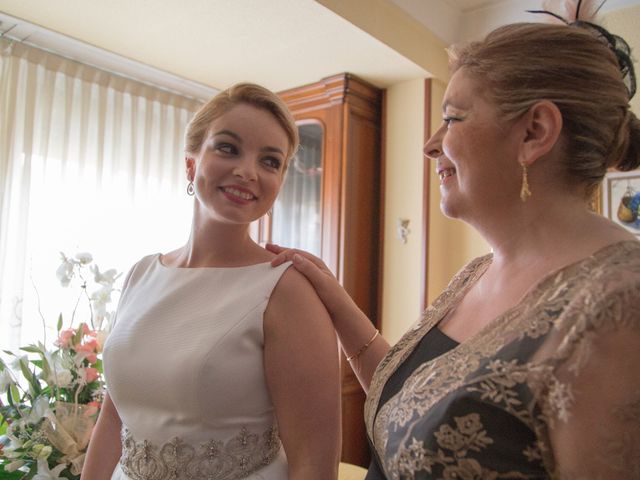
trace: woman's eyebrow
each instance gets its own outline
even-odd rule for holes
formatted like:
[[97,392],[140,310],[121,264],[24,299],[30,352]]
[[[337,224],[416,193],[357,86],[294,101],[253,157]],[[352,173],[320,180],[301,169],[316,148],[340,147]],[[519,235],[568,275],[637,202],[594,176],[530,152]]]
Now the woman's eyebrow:
[[[221,130],[212,134],[213,138],[220,135],[225,135],[230,136],[235,139],[240,143],[242,143],[242,139],[240,135],[230,130]],[[278,153],[284,156],[285,155],[282,149],[272,146],[265,146],[260,150],[266,152]]]
[[460,107],[456,106],[454,101],[448,100],[447,98],[442,105],[442,111],[445,112],[448,107],[451,107],[455,109],[460,109]]
[[279,148],[270,146],[267,146],[261,149],[261,151],[267,152],[278,153],[284,156],[285,155],[283,151]]
[[220,135],[225,135],[230,136],[237,140],[238,142],[242,142],[242,138],[236,133],[232,131],[228,130],[220,130],[222,131],[215,132],[213,135],[214,137]]

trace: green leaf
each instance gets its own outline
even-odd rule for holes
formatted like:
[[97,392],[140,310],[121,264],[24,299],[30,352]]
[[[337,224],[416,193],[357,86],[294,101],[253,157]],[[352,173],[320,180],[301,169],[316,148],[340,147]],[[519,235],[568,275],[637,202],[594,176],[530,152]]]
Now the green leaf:
[[13,357],[17,356],[12,352],[7,350],[3,350],[3,352],[11,356],[15,356]]
[[29,389],[32,396],[34,397],[41,391],[41,387],[39,383],[38,379],[34,371],[29,371],[28,364],[22,357],[19,362],[20,368],[23,375],[29,384]]
[[[49,363],[46,357],[44,356],[43,355],[42,360],[38,361],[40,363],[39,367],[41,368],[42,372],[42,377],[46,382],[49,377],[50,377],[51,373],[51,368]],[[35,360],[33,364],[36,364]]]
[[36,353],[40,354],[43,352],[35,345],[29,345],[25,347],[21,347],[20,350],[31,353]]
[[98,370],[100,374],[103,374],[103,363],[102,359],[97,359],[96,363],[92,366]]
[[22,358],[19,361],[20,370],[27,381],[31,382],[32,380],[33,375],[31,371],[29,370],[27,362]]
[[42,387],[40,384],[40,382],[34,374],[34,380],[33,384],[31,384],[32,389],[34,398],[38,397],[41,393],[42,391]]
[[82,323],[77,329],[73,339],[73,344],[76,345],[80,343],[83,337],[83,334]]
[[10,395],[8,395],[8,398],[13,407],[15,403],[20,403],[21,398],[20,397],[20,393],[18,388],[15,384],[11,384],[9,390]]
[[26,477],[24,477],[25,473],[20,471],[9,472],[5,471],[2,463],[0,463],[0,467],[1,465],[2,467],[0,470],[0,480],[21,480]]
[[58,319],[57,326],[57,330],[58,334],[61,330],[63,325],[63,320],[62,313],[60,313]]

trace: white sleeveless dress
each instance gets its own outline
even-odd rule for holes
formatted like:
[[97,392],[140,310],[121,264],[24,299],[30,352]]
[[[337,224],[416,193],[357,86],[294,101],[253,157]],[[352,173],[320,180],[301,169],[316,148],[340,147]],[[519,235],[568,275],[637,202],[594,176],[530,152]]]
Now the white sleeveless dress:
[[112,480],[183,480],[190,479],[232,480],[239,479],[284,480],[288,479],[286,458],[279,439],[274,409],[266,384],[263,355],[263,315],[274,287],[290,263],[273,268],[267,263],[231,268],[168,268],[160,263],[160,254],[144,258],[133,267],[127,287],[121,297],[115,326],[106,343],[104,351],[104,367],[109,393],[123,422],[121,459],[112,476]]

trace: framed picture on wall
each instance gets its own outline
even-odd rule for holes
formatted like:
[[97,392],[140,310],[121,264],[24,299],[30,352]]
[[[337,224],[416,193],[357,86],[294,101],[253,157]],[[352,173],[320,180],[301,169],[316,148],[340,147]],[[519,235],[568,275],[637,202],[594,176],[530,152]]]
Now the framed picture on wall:
[[607,173],[603,182],[602,189],[602,214],[625,228],[629,231],[640,237],[640,170],[636,170],[631,172],[623,172]]

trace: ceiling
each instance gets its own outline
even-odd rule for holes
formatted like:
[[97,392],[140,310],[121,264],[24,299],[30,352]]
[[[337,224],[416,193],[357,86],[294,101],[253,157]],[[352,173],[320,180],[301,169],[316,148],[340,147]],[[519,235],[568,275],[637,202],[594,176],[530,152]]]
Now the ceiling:
[[[509,8],[510,5],[517,4],[519,0],[447,0],[447,3],[461,12],[466,13],[476,10],[489,8],[490,7]],[[603,11],[622,8],[626,6],[639,4],[634,0],[605,0],[603,7]],[[532,2],[531,8],[540,8],[545,0],[537,0]],[[600,5],[604,0],[590,0],[592,4]],[[555,0],[549,3],[556,5],[562,3],[560,0]],[[439,0],[426,0],[427,4]],[[589,0],[584,0],[583,3],[587,3]],[[424,0],[419,0],[424,3]]]
[[[354,25],[315,0],[55,0],[0,0],[0,12],[6,15],[0,31],[11,29],[10,34],[34,44],[47,44],[51,39],[50,31],[177,76],[214,88],[223,88],[239,81],[255,81],[277,91],[314,82],[331,75],[348,71],[382,88],[406,79],[430,76],[428,71],[394,49]],[[13,28],[17,20],[20,28]],[[76,59],[76,51],[69,55]]]
[[[447,78],[445,45],[480,35],[499,24],[511,21],[528,8],[540,6],[543,0],[127,0],[0,0],[0,34],[53,50],[69,57],[173,89],[198,98],[207,98],[215,91],[239,81],[253,81],[277,91],[312,83],[337,73],[350,72],[382,88],[407,80],[432,76]],[[610,8],[640,3],[640,0],[609,0],[606,5]]]
[[477,9],[504,2],[504,0],[449,0],[449,3],[460,11],[462,12],[466,12]]

